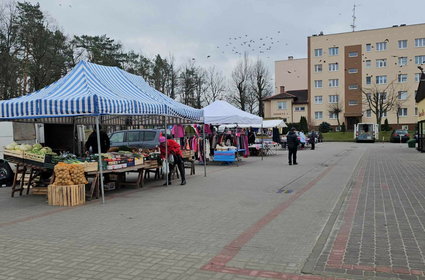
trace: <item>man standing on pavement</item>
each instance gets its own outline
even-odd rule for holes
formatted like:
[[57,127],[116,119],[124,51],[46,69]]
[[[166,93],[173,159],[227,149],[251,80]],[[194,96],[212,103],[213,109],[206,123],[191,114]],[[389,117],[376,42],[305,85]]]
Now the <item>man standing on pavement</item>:
[[293,126],[287,135],[287,137],[288,155],[289,165],[293,165],[291,164],[297,165],[297,147],[299,143],[298,137],[296,133],[295,134],[295,129]]
[[314,150],[315,148],[315,143],[317,136],[318,135],[314,132],[316,131],[312,131],[310,135],[309,141],[311,145],[311,150]]
[[[161,135],[159,139],[160,145],[161,159],[168,159],[169,161],[168,183],[168,185],[171,185],[171,175],[176,165],[180,173],[181,179],[181,185],[186,185],[185,175],[185,171],[184,164],[182,156],[182,152],[179,144],[169,136],[165,137]],[[167,150],[168,154],[166,156],[166,140],[167,142]],[[172,161],[170,161],[170,156],[172,157]],[[164,185],[165,186],[167,185],[167,181]]]

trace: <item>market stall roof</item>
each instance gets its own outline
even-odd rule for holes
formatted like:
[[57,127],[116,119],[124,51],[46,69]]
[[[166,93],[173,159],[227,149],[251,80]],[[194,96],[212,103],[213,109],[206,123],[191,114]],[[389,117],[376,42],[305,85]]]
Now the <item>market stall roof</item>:
[[[283,120],[277,119],[275,120],[263,120],[263,124],[262,127],[265,128],[272,128],[276,127],[279,128],[287,127],[287,126]],[[225,124],[227,125],[222,125],[218,128],[221,130],[225,128],[232,128],[237,127],[246,128],[251,127],[256,128],[260,128],[261,126],[261,124],[243,124],[239,125],[233,124]]]
[[258,116],[248,113],[237,108],[233,106],[225,101],[218,100],[204,108],[204,122],[207,124],[213,124],[217,125],[224,124],[256,124],[261,126],[262,122],[262,118]]
[[68,74],[49,86],[30,94],[9,100],[0,101],[0,120],[12,120],[69,117],[86,116],[104,116],[108,115],[123,116],[137,116],[156,115],[182,118],[197,122],[202,121],[203,117],[203,111],[182,104],[172,99],[151,87],[147,83],[142,77],[131,74],[116,67],[109,67],[81,61]]

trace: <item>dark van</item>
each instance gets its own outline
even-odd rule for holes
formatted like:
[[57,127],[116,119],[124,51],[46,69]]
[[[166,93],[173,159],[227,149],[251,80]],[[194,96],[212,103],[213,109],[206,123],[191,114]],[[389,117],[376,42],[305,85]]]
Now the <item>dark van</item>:
[[156,129],[139,129],[135,130],[129,130],[117,131],[111,134],[110,137],[111,147],[117,147],[124,146],[140,148],[148,148],[148,149],[157,147],[159,144],[159,138],[161,131]]

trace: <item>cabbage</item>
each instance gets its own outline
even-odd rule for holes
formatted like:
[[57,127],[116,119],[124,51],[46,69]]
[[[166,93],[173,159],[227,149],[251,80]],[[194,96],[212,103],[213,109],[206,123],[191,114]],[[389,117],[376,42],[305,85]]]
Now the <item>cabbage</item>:
[[44,147],[43,150],[44,148],[47,152],[48,153],[52,153],[53,152],[51,148],[49,147]]
[[35,150],[39,150],[43,148],[42,145],[37,143],[38,144],[35,144],[32,146],[32,150],[37,151]]
[[17,143],[13,142],[9,144],[5,147],[7,150],[14,150],[17,145]]
[[22,144],[24,145],[21,145],[20,149],[23,151],[31,151],[32,149],[32,145],[26,144]]

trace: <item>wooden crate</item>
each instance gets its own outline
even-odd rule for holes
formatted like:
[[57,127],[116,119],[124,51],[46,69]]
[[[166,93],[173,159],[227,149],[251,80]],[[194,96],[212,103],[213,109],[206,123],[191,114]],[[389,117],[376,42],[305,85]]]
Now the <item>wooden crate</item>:
[[66,186],[48,185],[48,201],[49,205],[62,206],[75,206],[85,204],[85,184],[79,185],[70,185]]
[[24,152],[24,159],[25,159],[37,162],[44,163],[45,161],[45,155],[41,155],[35,154],[28,152]]
[[182,158],[190,159],[194,156],[194,152],[191,150],[182,150]]
[[47,195],[48,193],[48,188],[46,187],[32,187],[31,189],[31,193],[34,195]]
[[5,149],[3,153],[5,155],[6,155],[19,158],[23,158],[24,156],[24,151],[18,150],[7,150]]
[[98,162],[84,162],[84,171],[87,172],[97,171],[98,169]]

